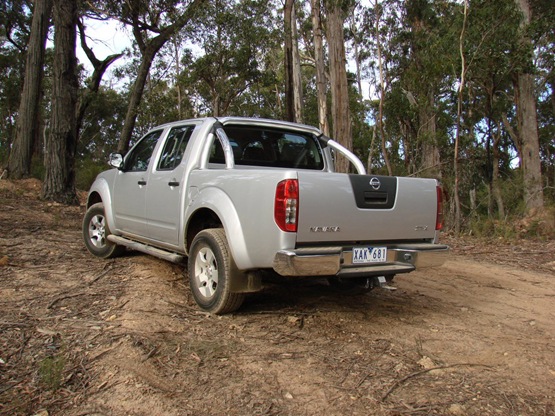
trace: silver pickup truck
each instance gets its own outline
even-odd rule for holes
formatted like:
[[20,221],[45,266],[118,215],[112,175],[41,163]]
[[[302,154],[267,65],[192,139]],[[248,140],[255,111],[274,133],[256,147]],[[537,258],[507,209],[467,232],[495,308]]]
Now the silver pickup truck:
[[[349,151],[314,127],[278,121],[238,117],[208,118],[167,123],[153,129],[140,139],[126,155],[112,154],[110,160],[111,169],[100,174],[93,183],[88,196],[83,232],[86,247],[95,257],[110,258],[129,248],[150,254],[178,263],[187,261],[188,278],[192,293],[200,308],[220,315],[240,308],[246,293],[262,289],[262,275],[270,273],[282,276],[312,276],[327,277],[333,286],[369,288],[388,285],[395,274],[413,271],[418,267],[441,265],[449,248],[438,243],[438,235],[442,225],[441,191],[436,180],[366,175],[363,164]],[[357,174],[334,173],[334,157],[339,153],[351,162]]]

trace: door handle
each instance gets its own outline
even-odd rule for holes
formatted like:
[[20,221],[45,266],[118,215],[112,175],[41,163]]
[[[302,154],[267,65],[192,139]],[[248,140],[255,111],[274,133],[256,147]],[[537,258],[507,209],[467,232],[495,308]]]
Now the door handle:
[[180,185],[181,184],[177,181],[170,181],[168,184],[168,186],[172,187],[176,187]]
[[138,185],[143,186],[147,184],[147,182],[146,181],[142,179],[143,180],[139,180],[138,183],[137,181]]

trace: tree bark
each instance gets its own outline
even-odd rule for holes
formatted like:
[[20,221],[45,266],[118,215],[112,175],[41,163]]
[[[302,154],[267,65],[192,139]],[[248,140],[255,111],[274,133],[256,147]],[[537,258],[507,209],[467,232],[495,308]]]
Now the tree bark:
[[[530,71],[524,71],[516,74],[515,93],[517,111],[518,135],[522,144],[521,161],[524,183],[524,200],[527,214],[544,207],[544,200],[541,171],[541,162],[539,148],[539,140],[536,105],[536,100],[534,90],[534,78]],[[526,34],[526,30],[531,22],[531,10],[528,0],[515,0],[517,5],[523,16],[520,27],[521,31],[520,43],[531,49],[532,47],[531,40]],[[533,62],[528,62],[528,67],[532,66]]]
[[301,72],[301,67],[299,47],[298,41],[297,20],[295,5],[293,5],[291,25],[293,38],[293,81],[294,103],[295,122],[302,123],[303,121],[302,103],[303,99],[303,94]]
[[[329,48],[330,70],[330,78],[332,102],[333,138],[348,149],[352,150],[352,140],[351,119],[346,68],[346,59],[344,33],[343,30],[344,20],[341,8],[340,0],[330,0],[326,2],[327,8],[327,36]],[[350,166],[348,160],[336,153],[335,169],[339,172],[348,173]]]
[[311,0],[312,16],[315,56],[316,74],[317,94],[318,110],[319,128],[325,135],[329,136],[330,132],[327,116],[327,82],[325,66],[322,29],[320,0]]
[[460,178],[459,165],[459,151],[460,135],[462,127],[461,123],[462,119],[463,93],[465,87],[466,69],[466,64],[464,50],[464,42],[468,12],[468,0],[464,0],[464,5],[463,24],[459,38],[459,52],[461,60],[461,67],[457,103],[457,116],[454,155],[453,159],[454,177],[454,191],[455,213],[455,222],[454,227],[456,236],[460,235],[461,223],[461,207],[459,191]]
[[492,189],[492,193],[497,205],[498,218],[501,220],[505,220],[505,211],[504,204],[502,196],[500,180],[500,172],[499,168],[501,156],[500,144],[501,138],[501,131],[499,123],[497,126],[497,134],[493,137],[492,148],[493,158],[492,163],[493,167],[492,172],[492,179],[491,183]]
[[191,19],[198,6],[206,2],[208,0],[193,0],[189,5],[185,13],[179,16],[174,23],[162,29],[156,37],[146,40],[142,37],[144,28],[136,18],[133,24],[133,33],[141,52],[142,58],[135,81],[131,90],[128,108],[122,131],[118,145],[118,152],[122,153],[126,153],[129,148],[129,144],[131,140],[144,90],[152,63],[156,55],[162,46],[176,33],[188,23]]
[[354,58],[356,69],[356,77],[358,93],[362,96],[362,85],[361,64],[360,49],[356,23],[356,10],[359,5],[355,3],[351,10],[351,24],[350,29],[352,36],[354,52]]
[[302,92],[300,64],[297,36],[295,4],[294,0],[286,0],[284,10],[285,54],[284,52],[286,109],[286,117],[288,121],[297,122],[302,122]]
[[53,7],[53,17],[55,30],[54,41],[54,61],[52,83],[52,111],[50,125],[50,134],[46,137],[45,148],[45,176],[42,191],[42,198],[68,204],[78,204],[75,186],[75,155],[77,139],[76,122],[76,113],[78,86],[76,48],[77,6],[73,0],[54,0]]
[[393,175],[392,167],[390,162],[386,144],[386,138],[383,120],[383,108],[385,97],[385,79],[383,67],[380,33],[379,32],[381,16],[379,0],[375,0],[374,6],[376,11],[375,38],[376,40],[379,66],[380,86],[380,93],[378,115],[378,124],[380,133],[382,154],[386,165],[389,177]]
[[35,0],[34,5],[30,37],[27,52],[24,82],[16,125],[16,135],[13,143],[8,162],[8,172],[10,177],[14,179],[21,179],[30,175],[33,145],[40,134],[40,112],[41,86],[43,77],[45,48],[52,6],[52,0]]
[[436,130],[436,117],[434,109],[435,100],[432,93],[429,93],[427,102],[420,108],[419,119],[420,126],[418,135],[421,141],[422,154],[421,167],[420,171],[424,173],[424,176],[429,177],[441,178],[441,161],[439,149],[437,143]]

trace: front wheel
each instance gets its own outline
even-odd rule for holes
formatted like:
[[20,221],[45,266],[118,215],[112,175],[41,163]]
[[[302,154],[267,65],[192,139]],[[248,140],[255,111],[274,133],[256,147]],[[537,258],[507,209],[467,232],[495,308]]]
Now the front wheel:
[[231,293],[230,286],[232,275],[232,261],[224,229],[206,229],[197,234],[193,240],[188,259],[188,273],[191,290],[196,303],[205,311],[216,314],[223,314],[235,311],[240,307],[245,297],[243,293]]
[[109,241],[106,237],[111,233],[106,220],[103,203],[97,203],[89,207],[85,215],[82,228],[84,241],[86,248],[94,255],[101,258],[111,258],[116,256],[122,254],[125,248]]

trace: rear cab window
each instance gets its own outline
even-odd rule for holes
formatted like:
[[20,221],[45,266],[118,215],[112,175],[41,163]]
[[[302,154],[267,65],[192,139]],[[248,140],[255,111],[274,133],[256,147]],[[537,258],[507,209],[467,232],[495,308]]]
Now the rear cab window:
[[[300,169],[322,170],[324,166],[324,159],[318,139],[313,134],[276,128],[238,125],[225,125],[224,129],[228,138],[233,151],[235,165],[289,168]],[[225,164],[224,152],[219,140],[214,140],[211,148],[209,164]]]

